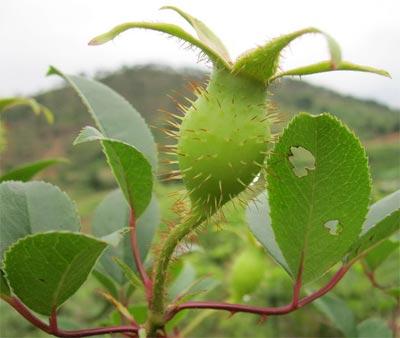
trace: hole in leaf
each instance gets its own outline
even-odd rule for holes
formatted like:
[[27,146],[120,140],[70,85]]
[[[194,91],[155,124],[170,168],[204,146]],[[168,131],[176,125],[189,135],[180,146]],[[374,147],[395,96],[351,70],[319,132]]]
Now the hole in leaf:
[[325,228],[329,230],[329,234],[334,235],[339,235],[342,231],[343,229],[338,220],[329,220],[331,221],[327,221],[324,225]]
[[38,279],[39,281],[43,283],[45,282],[45,279],[39,278]]
[[296,147],[290,147],[290,153],[289,160],[293,166],[293,171],[296,176],[301,177],[307,176],[309,170],[315,170],[315,158],[311,152],[304,148],[300,146]]

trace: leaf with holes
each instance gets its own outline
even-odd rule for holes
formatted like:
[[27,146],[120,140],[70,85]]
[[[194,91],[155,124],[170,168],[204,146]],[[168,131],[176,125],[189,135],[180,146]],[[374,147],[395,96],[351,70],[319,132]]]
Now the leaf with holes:
[[28,235],[40,232],[55,230],[79,231],[80,227],[80,222],[75,205],[66,194],[62,192],[59,188],[48,183],[35,181],[23,183],[23,182],[6,181],[0,184],[0,247],[1,259],[3,258],[3,254],[7,248],[19,239]]
[[[328,114],[314,116],[303,113],[296,116],[291,122],[276,145],[267,163],[268,167],[267,179],[271,221],[275,236],[292,276],[296,276],[302,265],[303,284],[318,278],[340,260],[360,233],[362,224],[366,215],[370,192],[370,179],[365,152],[359,141],[339,120]],[[315,162],[315,169],[305,168],[307,175],[299,176],[291,160],[293,147],[302,147],[313,155]]]
[[348,262],[356,260],[367,253],[375,247],[391,236],[400,229],[400,190],[397,191],[380,200],[371,206],[366,219],[363,225],[361,236],[353,244],[344,260]]
[[10,171],[1,176],[0,177],[0,182],[13,180],[16,181],[22,181],[26,182],[33,178],[37,174],[42,171],[55,164],[64,163],[68,161],[61,158],[55,158],[51,159],[42,160],[32,163],[25,164]]
[[101,253],[107,246],[106,242],[79,233],[57,232],[51,232],[27,236],[10,247],[5,256],[4,267],[7,279],[13,291],[22,301],[27,306],[38,313],[45,315],[50,315],[53,309],[57,308],[75,293],[86,280]]
[[[129,207],[120,190],[115,190],[107,195],[99,205],[95,211],[92,226],[92,231],[94,235],[99,237],[107,235],[121,228],[129,226]],[[109,247],[101,258],[97,268],[111,276],[118,283],[123,284],[127,282],[126,278],[118,265],[114,262],[113,257],[117,257],[130,267],[134,268],[135,264],[133,260],[129,236],[126,236],[117,247]],[[139,218],[136,223],[138,244],[142,260],[145,260],[150,248],[150,246],[156,230],[160,222],[160,211],[156,200],[154,196],[151,202],[145,211]]]
[[135,147],[144,154],[151,164],[155,172],[157,165],[157,151],[153,136],[144,120],[141,116],[124,98],[108,87],[99,82],[78,76],[71,76],[64,74],[56,68],[51,67],[48,72],[49,75],[58,75],[64,78],[79,95],[95,122],[97,126],[105,137],[121,141],[129,144]]
[[143,154],[134,147],[121,141],[110,139],[105,137],[96,129],[92,127],[85,127],[81,132],[74,142],[74,145],[90,141],[98,140],[102,143],[103,149],[114,175],[130,206],[134,211],[135,217],[139,217],[147,207],[151,200],[153,183],[153,176],[151,166]]

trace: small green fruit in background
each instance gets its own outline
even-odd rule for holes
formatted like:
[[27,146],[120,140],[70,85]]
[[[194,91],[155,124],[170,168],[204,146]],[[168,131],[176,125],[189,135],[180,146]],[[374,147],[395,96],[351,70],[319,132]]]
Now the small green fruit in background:
[[259,286],[262,280],[266,270],[266,260],[262,253],[255,248],[249,248],[240,253],[235,259],[232,266],[230,276],[231,297],[233,301],[241,301],[244,296],[253,293]]

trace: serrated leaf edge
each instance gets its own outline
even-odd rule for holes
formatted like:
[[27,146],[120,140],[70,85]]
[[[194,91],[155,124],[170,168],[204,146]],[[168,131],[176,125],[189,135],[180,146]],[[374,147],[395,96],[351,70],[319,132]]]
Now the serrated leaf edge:
[[58,186],[48,182],[41,180],[31,180],[26,182],[22,181],[14,180],[8,180],[6,181],[0,182],[0,187],[2,184],[11,183],[20,183],[25,185],[30,184],[38,183],[46,185],[55,188],[55,189],[66,197],[69,202],[70,200],[72,207],[73,205],[73,210],[78,221],[78,229],[76,233],[78,233],[81,229],[81,220],[80,215],[78,211],[78,207],[76,202],[64,191],[59,188]]
[[[71,296],[71,297],[86,283],[88,279],[105,250],[109,244],[101,239],[95,237],[84,233],[68,231],[48,231],[46,232],[42,232],[28,235],[19,239],[14,243],[8,247],[4,254],[4,257],[1,268],[4,273],[4,277],[8,283],[9,288],[11,293],[15,294],[12,286],[8,278],[6,269],[7,267],[8,255],[13,249],[13,248],[21,242],[33,237],[40,235],[55,233],[65,233],[75,235],[82,236],[104,243],[105,245],[86,277],[84,281],[81,285]],[[68,301],[70,297],[57,306],[60,308],[64,303]]]
[[[51,65],[48,70],[46,75],[49,76],[53,75],[57,75],[64,79],[74,90],[78,95],[84,104],[95,123],[100,130],[103,135],[104,131],[90,103],[85,97],[79,88],[75,83],[70,77],[70,75],[65,74],[55,67]],[[92,81],[99,85],[108,89],[117,94],[121,100],[128,104],[132,109],[138,112],[138,118],[142,120],[145,125],[147,125],[146,121],[142,116],[133,106],[128,100],[118,93],[109,87],[102,83],[98,81],[84,78],[87,80]],[[155,155],[154,164],[153,160],[149,161],[153,169],[154,166],[154,171],[157,171],[158,153],[154,137],[150,130],[150,137],[152,138],[154,155]]]

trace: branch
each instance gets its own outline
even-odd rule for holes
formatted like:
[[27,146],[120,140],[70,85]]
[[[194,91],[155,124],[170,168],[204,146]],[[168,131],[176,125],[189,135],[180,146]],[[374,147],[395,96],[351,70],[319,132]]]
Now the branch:
[[152,282],[147,273],[144,267],[143,263],[141,259],[140,252],[137,241],[137,237],[136,220],[134,211],[131,207],[130,212],[129,227],[131,228],[130,237],[131,242],[131,246],[136,267],[143,282],[146,292],[147,299],[150,300],[152,296]]
[[36,327],[49,334],[59,337],[85,337],[99,335],[103,334],[122,333],[132,333],[136,335],[138,334],[139,328],[136,326],[122,326],[106,327],[87,329],[71,331],[67,331],[58,329],[56,322],[56,315],[54,310],[50,318],[50,325],[46,324],[32,313],[17,297],[13,297],[2,298],[9,304],[21,315],[32,324]]
[[9,304],[21,315],[32,324],[36,327],[49,334],[51,334],[51,330],[49,325],[45,323],[35,316],[18,298],[14,297],[8,297],[6,298],[1,298],[3,299]]
[[360,262],[364,273],[367,278],[368,278],[370,282],[373,287],[379,289],[384,292],[386,291],[387,287],[381,285],[377,282],[374,271],[369,270],[369,269],[366,264],[362,259]]
[[350,268],[352,264],[348,264],[341,267],[337,272],[326,285],[317,291],[302,299],[299,303],[299,307],[301,307],[309,303],[310,303],[316,299],[321,297],[334,288],[338,283],[344,276]]
[[265,307],[219,302],[198,301],[188,302],[177,305],[169,310],[166,314],[166,321],[170,320],[179,312],[186,309],[205,309],[224,310],[233,313],[241,312],[257,314],[262,316],[273,315],[283,315],[294,311],[310,303],[328,292],[335,287],[337,283],[341,280],[350,267],[350,265],[346,265],[341,267],[328,283],[323,287],[310,295],[305,297],[297,302],[295,302],[297,290],[299,290],[300,283],[296,280],[295,287],[296,292],[291,303],[287,305],[279,307]]

